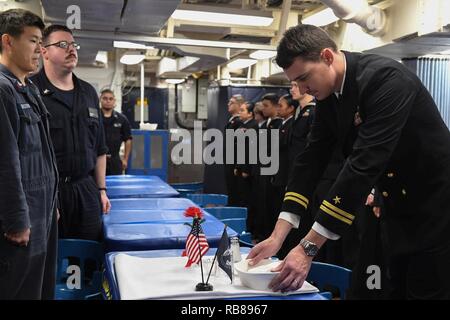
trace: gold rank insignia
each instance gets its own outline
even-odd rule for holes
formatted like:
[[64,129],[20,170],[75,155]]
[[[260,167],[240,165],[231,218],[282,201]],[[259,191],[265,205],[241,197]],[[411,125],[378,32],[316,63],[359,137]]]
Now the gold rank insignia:
[[287,192],[285,195],[284,201],[288,200],[293,201],[301,205],[306,209],[308,208],[309,200],[304,196],[298,193],[294,192]]
[[[349,225],[351,225],[355,217],[355,216],[337,207],[326,200],[324,200],[321,205],[320,209],[327,214]],[[332,200],[336,201],[337,200],[342,200],[337,196]]]
[[341,202],[341,198],[337,196],[334,198],[333,197],[333,201],[336,203],[334,204],[337,204]]

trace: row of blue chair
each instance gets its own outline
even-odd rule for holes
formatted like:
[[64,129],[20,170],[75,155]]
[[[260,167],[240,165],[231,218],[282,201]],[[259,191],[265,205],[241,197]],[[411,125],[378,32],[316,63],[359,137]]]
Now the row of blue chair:
[[[55,300],[80,300],[101,298],[102,272],[104,256],[102,245],[95,241],[76,239],[59,239],[58,244],[57,275],[57,281],[55,295]],[[71,289],[78,281],[80,287]],[[72,266],[78,266],[75,270]]]
[[200,193],[202,192],[203,188],[203,183],[201,182],[193,182],[191,183],[172,183],[170,184],[175,190],[179,192],[181,197],[185,197],[187,194]]
[[185,195],[185,197],[189,199],[201,207],[225,206],[227,205],[228,201],[228,197],[227,195],[219,194],[202,194],[190,193]]
[[251,238],[251,233],[247,232],[246,228],[247,212],[247,208],[243,207],[210,207],[205,209],[206,211],[220,220],[229,227],[234,230],[238,233],[241,245],[252,247]]

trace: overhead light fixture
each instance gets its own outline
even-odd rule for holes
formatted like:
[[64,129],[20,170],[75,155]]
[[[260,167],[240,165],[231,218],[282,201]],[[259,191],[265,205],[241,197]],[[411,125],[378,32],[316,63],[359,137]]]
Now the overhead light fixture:
[[96,56],[95,61],[100,63],[107,64],[108,60],[108,55],[107,51],[98,51],[97,55]]
[[166,83],[173,84],[179,84],[184,82],[186,80],[184,79],[165,79]]
[[143,61],[145,57],[145,56],[143,53],[139,52],[127,52],[120,58],[120,62],[123,64],[132,65],[137,64]]
[[248,67],[252,65],[257,63],[257,60],[251,59],[237,59],[227,64],[227,67],[232,70],[243,69]]
[[154,49],[154,47],[152,46],[147,46],[143,44],[125,41],[113,41],[113,45],[115,48],[134,49]]
[[334,12],[331,8],[327,8],[325,9],[320,11],[302,19],[302,24],[307,24],[314,25],[320,27],[326,26],[339,20],[339,18],[335,16]]
[[441,50],[440,54],[445,55],[450,55],[450,49],[442,51]]
[[276,52],[276,51],[258,50],[250,54],[249,57],[253,59],[260,60],[269,59],[275,57],[277,53]]
[[211,7],[199,5],[191,5],[187,6],[179,6],[179,9],[175,10],[171,17],[174,19],[210,23],[234,25],[257,26],[267,26],[272,25],[273,19],[272,13],[268,11],[245,10],[221,7]]

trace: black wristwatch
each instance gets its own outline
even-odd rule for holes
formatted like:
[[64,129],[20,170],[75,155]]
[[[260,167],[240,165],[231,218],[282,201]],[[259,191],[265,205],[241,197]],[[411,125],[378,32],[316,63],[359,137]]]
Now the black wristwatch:
[[305,239],[302,239],[300,242],[300,246],[302,247],[304,251],[307,256],[314,257],[317,253],[319,249],[316,244],[315,244],[312,242]]
[[106,193],[107,189],[108,188],[98,188],[99,191],[105,191]]

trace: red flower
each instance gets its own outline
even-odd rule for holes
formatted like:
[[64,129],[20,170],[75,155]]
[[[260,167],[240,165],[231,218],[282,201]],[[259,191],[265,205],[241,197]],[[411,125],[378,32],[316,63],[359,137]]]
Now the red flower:
[[185,216],[187,217],[191,217],[195,219],[201,219],[203,216],[203,214],[200,208],[192,206],[192,207],[187,208],[184,213]]

